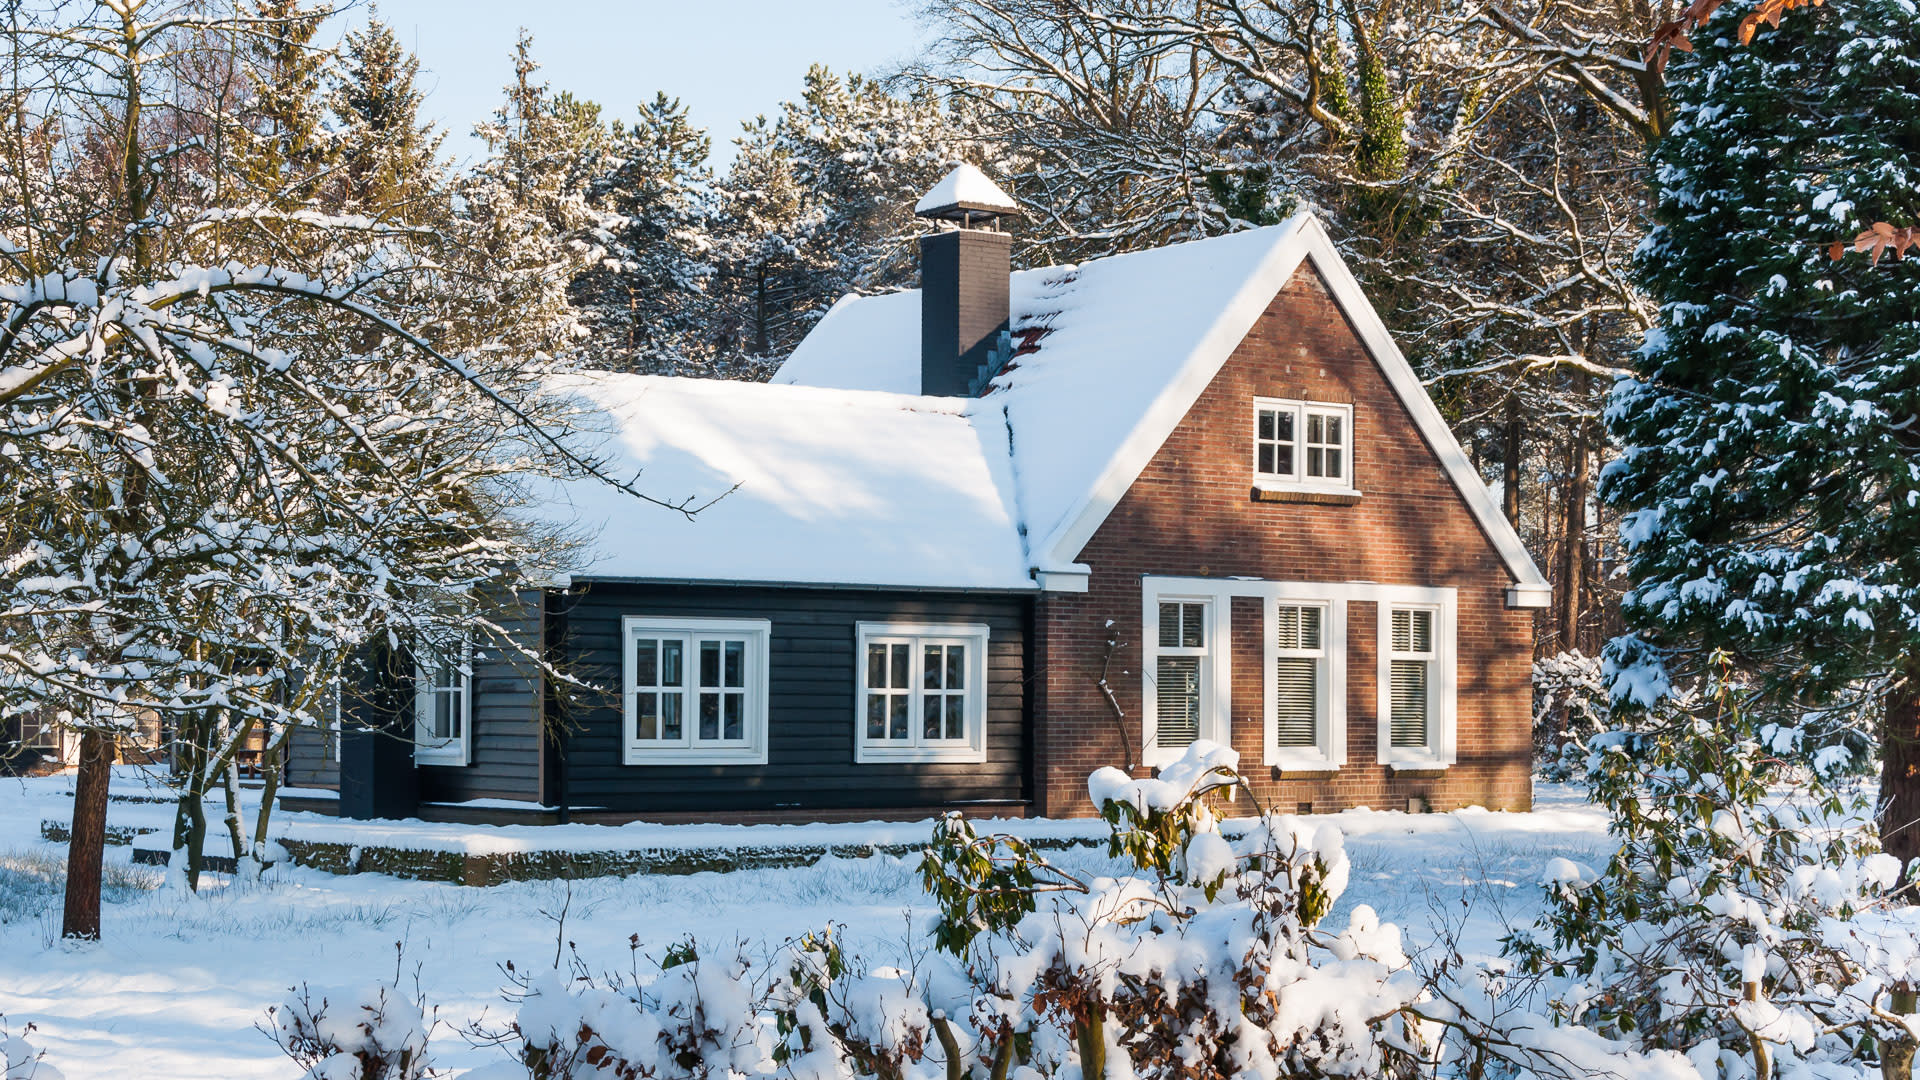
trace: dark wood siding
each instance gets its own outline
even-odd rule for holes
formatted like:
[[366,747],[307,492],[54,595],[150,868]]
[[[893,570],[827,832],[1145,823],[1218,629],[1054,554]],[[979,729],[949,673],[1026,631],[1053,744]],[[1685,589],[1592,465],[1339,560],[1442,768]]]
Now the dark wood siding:
[[337,789],[339,781],[339,765],[335,758],[333,740],[317,730],[305,728],[293,732],[288,745],[286,783],[288,787]]
[[[602,584],[579,587],[564,598],[556,625],[566,626],[564,654],[580,675],[597,685],[617,688],[622,677],[620,630],[623,615],[758,618],[770,620],[768,764],[761,766],[629,766],[621,764],[622,718],[618,696],[591,695],[572,704],[564,784],[570,806],[619,812],[772,811],[926,808],[950,805],[1000,805],[1013,812],[1027,801],[1030,734],[1025,723],[1031,600],[1024,596],[913,593],[797,588]],[[854,763],[856,702],[855,639],[857,622],[890,621],[983,623],[989,626],[986,763],[982,764]]]
[[[471,689],[472,695],[470,764],[463,766],[422,765],[419,769],[420,799],[426,802],[457,802],[485,798],[535,802],[541,799],[543,678],[536,663],[498,644],[477,636]],[[543,647],[543,620],[540,594],[532,591],[501,600],[495,617],[502,628],[536,656]]]

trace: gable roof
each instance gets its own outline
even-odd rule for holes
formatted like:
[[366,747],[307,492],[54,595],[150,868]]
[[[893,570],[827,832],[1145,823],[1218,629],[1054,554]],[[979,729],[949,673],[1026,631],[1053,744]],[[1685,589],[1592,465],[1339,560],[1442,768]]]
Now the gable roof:
[[920,295],[915,291],[843,299],[832,307],[767,385],[621,375],[584,380],[582,393],[605,418],[616,468],[642,469],[642,487],[660,496],[718,495],[738,480],[740,488],[690,522],[592,483],[562,485],[583,533],[592,536],[594,514],[613,532],[590,542],[590,576],[970,588],[1085,587],[1079,553],[1301,264],[1316,268],[1513,577],[1512,603],[1543,606],[1547,584],[1321,227],[1305,213],[1280,225],[1071,265],[1014,273],[1010,283],[1013,335],[1027,344],[980,399],[920,397]]
[[600,579],[717,581],[943,588],[1033,589],[1013,507],[1013,482],[1003,422],[995,409],[977,426],[971,400],[667,377],[600,374],[569,379],[558,388],[578,400],[582,434],[606,471],[665,501],[691,498],[695,506],[724,495],[692,519],[631,497],[589,477],[545,486],[531,493],[539,518],[568,524],[580,544],[573,576]]

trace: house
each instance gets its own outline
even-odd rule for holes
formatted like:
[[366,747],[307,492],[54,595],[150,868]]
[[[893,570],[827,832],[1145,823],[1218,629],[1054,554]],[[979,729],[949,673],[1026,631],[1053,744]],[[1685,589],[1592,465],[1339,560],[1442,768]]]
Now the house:
[[923,289],[839,301],[766,385],[613,374],[579,380],[612,464],[666,497],[728,495],[689,521],[587,481],[552,488],[543,510],[588,538],[580,567],[564,585],[516,600],[515,625],[544,655],[612,690],[575,701],[522,663],[486,658],[388,675],[396,722],[418,724],[415,740],[346,737],[340,764],[312,737],[298,744],[289,780],[300,787],[340,785],[343,813],[508,819],[792,820],[917,815],[948,808],[1007,815],[1089,815],[1085,776],[1103,764],[1152,770],[1198,738],[1232,744],[1260,802],[1285,808],[1529,806],[1532,618],[1550,590],[1315,218],[1069,266],[1009,273],[1008,198],[976,171],[963,166],[916,208],[952,225],[922,240]]

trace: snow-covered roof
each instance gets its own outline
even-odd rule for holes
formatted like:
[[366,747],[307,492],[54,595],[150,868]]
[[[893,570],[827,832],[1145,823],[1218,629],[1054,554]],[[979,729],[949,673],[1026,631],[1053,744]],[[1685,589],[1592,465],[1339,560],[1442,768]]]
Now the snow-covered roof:
[[1018,213],[1018,205],[997,185],[973,165],[962,163],[951,171],[919,200],[914,209],[916,215],[931,214],[954,209],[1003,213]]
[[842,299],[827,313],[767,385],[626,376],[606,376],[585,390],[608,418],[617,467],[641,469],[642,488],[666,498],[718,495],[737,480],[741,487],[691,522],[594,483],[566,487],[585,536],[603,521],[585,576],[986,588],[1085,587],[1078,554],[1301,263],[1313,262],[1515,578],[1515,602],[1541,603],[1547,585],[1316,220],[1304,213],[1280,225],[1088,262],[1014,273],[1010,285],[1014,338],[1040,345],[1016,359],[978,400],[920,396],[920,297],[918,291]]
[[914,587],[1033,589],[1015,515],[1006,430],[996,409],[977,419],[978,402],[963,399],[680,378],[608,374],[572,379],[566,387],[586,404],[584,424],[608,473],[660,499],[720,500],[691,518],[636,499],[598,480],[579,479],[540,491],[540,517],[570,525],[584,547],[573,576],[606,579],[755,581]]

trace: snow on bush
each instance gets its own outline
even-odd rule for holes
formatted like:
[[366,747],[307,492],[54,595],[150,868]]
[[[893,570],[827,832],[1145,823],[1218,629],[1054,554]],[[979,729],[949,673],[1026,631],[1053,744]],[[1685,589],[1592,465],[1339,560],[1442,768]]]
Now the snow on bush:
[[24,1038],[35,1029],[29,1023],[19,1036],[11,1035],[7,1028],[4,1015],[0,1015],[0,1080],[64,1080],[63,1072],[44,1062],[44,1054]]
[[432,1074],[427,1047],[430,1026],[422,1003],[399,992],[396,984],[373,983],[318,991],[304,984],[269,1013],[273,1026],[269,1033],[289,1057],[306,1070],[303,1080],[424,1080]]

